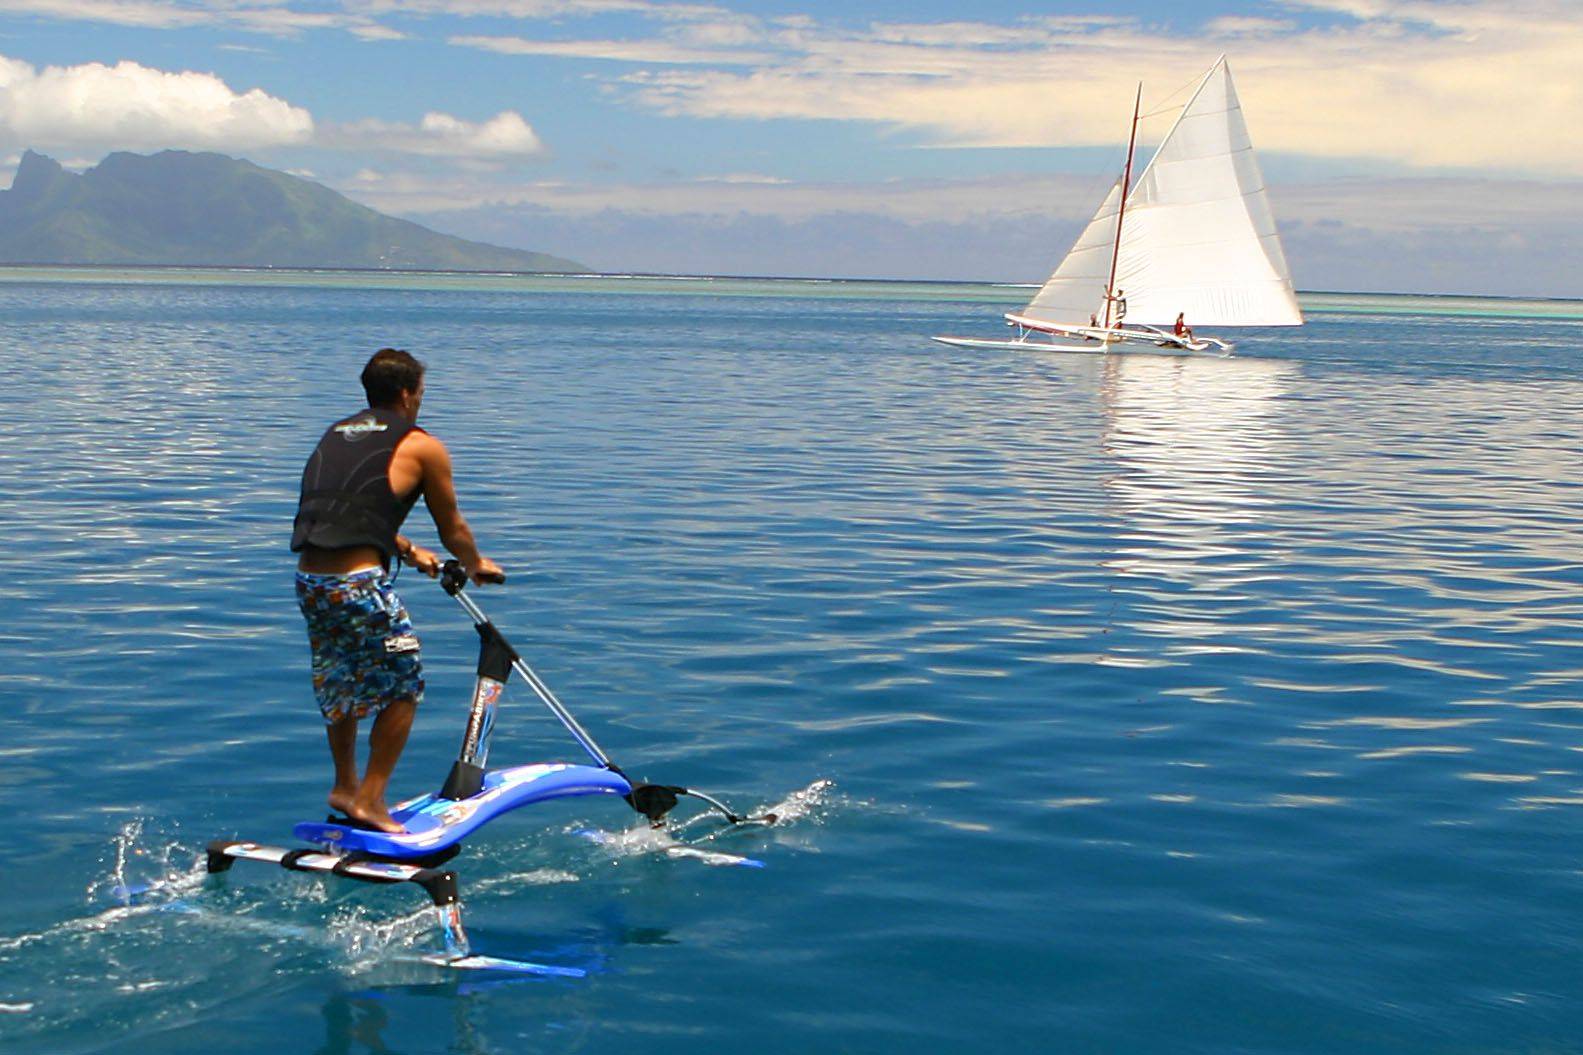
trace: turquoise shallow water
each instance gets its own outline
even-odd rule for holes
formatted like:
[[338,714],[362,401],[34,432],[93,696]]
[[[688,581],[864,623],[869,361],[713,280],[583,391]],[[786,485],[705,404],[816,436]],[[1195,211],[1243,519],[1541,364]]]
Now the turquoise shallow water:
[[[0,910],[0,1048],[18,1051],[464,1052],[747,1049],[759,1051],[1516,1052],[1581,1050],[1583,829],[1578,452],[1583,385],[1576,303],[1309,297],[1310,326],[1249,337],[1232,360],[1060,358],[936,347],[928,333],[992,333],[1011,288],[743,282],[694,291],[686,282],[9,272],[0,275],[0,349],[9,391],[0,439],[10,569],[0,584],[6,676],[0,719],[0,812],[11,819]],[[501,820],[459,859],[477,946],[590,969],[582,982],[457,977],[407,961],[435,943],[417,891],[351,889],[260,867],[205,884],[194,861],[213,835],[279,839],[320,804],[328,775],[284,547],[300,464],[326,421],[356,405],[356,369],[380,343],[408,346],[432,364],[423,422],[453,447],[469,518],[513,582],[479,598],[614,756],[637,772],[718,791],[743,806],[790,805],[786,827],[719,835],[707,848],[764,860],[762,871],[666,855],[611,801],[559,803]],[[455,750],[473,658],[472,634],[452,602],[410,573],[401,582],[425,643],[431,691],[396,782],[406,792],[436,784]],[[575,750],[520,688],[509,699],[494,760],[575,759]],[[116,903],[119,880],[154,885],[140,905]]]

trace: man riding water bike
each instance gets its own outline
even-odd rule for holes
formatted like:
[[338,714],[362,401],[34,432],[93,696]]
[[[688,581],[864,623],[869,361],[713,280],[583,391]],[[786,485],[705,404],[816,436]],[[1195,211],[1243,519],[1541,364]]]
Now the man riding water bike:
[[[396,834],[404,830],[390,815],[384,793],[404,746],[424,688],[418,641],[407,612],[391,586],[390,561],[399,560],[434,578],[440,567],[439,557],[398,532],[420,495],[424,500],[445,548],[470,570],[475,584],[505,581],[501,568],[481,554],[457,503],[449,453],[440,441],[415,425],[424,393],[424,365],[405,351],[385,348],[370,358],[361,375],[369,407],[328,427],[305,467],[290,547],[299,554],[296,590],[311,644],[314,689],[325,723],[335,771],[329,806],[361,824]],[[358,721],[373,714],[366,770],[359,776],[356,759]]]

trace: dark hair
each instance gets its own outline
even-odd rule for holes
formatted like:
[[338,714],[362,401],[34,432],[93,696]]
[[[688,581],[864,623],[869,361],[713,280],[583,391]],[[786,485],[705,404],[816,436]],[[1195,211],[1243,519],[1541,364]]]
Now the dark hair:
[[370,407],[387,407],[396,403],[403,393],[416,391],[423,380],[425,365],[403,349],[383,348],[373,355],[363,369],[361,379]]

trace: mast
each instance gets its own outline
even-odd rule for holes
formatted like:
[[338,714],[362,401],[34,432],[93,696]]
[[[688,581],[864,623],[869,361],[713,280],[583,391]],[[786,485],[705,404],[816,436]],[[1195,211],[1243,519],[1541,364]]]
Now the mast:
[[1114,303],[1116,270],[1118,265],[1122,225],[1130,183],[1130,173],[1134,156],[1137,128],[1141,107],[1141,93],[1142,85],[1140,81],[1137,91],[1134,114],[1130,131],[1128,152],[1125,164],[1121,196],[1119,201],[1115,240],[1113,249],[1109,280],[1106,289],[1104,329],[1110,329],[1112,308]]

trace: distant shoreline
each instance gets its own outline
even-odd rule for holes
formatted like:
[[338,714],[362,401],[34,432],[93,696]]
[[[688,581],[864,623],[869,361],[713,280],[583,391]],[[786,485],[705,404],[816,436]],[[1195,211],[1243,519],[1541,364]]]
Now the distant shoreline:
[[[864,278],[791,275],[751,275],[582,271],[572,272],[393,268],[315,267],[278,267],[255,265],[0,263],[0,281],[16,281],[20,272],[88,273],[93,275],[138,274],[158,275],[267,276],[350,276],[401,280],[432,276],[437,278],[622,282],[771,283],[884,287],[916,287],[1027,290],[1039,288],[1039,281],[1019,282],[965,279]],[[1331,298],[1396,298],[1420,300],[1516,302],[1538,304],[1583,304],[1583,298],[1460,293],[1429,293],[1390,291],[1298,290],[1299,296]]]

